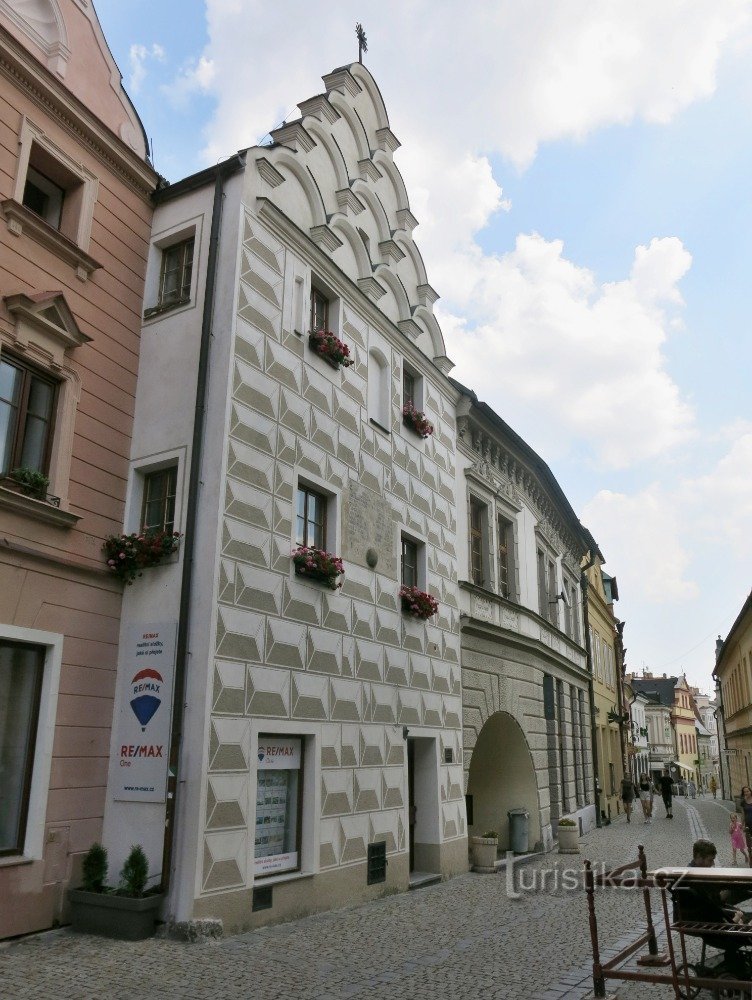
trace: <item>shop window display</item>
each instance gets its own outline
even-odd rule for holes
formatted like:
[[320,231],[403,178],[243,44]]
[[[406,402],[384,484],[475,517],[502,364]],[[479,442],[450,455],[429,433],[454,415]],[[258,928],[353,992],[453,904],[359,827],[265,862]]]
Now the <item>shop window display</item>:
[[268,737],[260,736],[258,750],[254,868],[257,876],[299,869],[299,850],[302,742],[300,738]]

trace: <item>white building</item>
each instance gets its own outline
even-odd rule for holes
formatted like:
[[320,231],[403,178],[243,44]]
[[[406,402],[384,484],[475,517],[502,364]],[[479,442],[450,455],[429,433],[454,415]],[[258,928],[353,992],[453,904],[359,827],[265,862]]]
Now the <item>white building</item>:
[[[397,147],[378,88],[366,68],[356,63],[325,76],[325,92],[300,104],[301,118],[272,132],[272,145],[254,148],[164,190],[158,195],[148,273],[126,531],[162,528],[181,532],[180,551],[163,566],[147,570],[125,594],[117,697],[121,720],[113,741],[105,838],[115,870],[131,843],[144,842],[153,872],[169,878],[165,918],[221,917],[234,930],[405,888],[417,873],[447,875],[467,869],[467,836],[463,790],[455,411],[459,390],[446,378],[451,365],[432,308],[435,298],[411,232],[416,224],[393,154]],[[345,573],[341,590],[299,572],[291,553],[302,543],[343,558]],[[350,349],[346,364],[329,363],[309,341],[309,330],[329,329]],[[438,600],[438,612],[424,622],[404,611],[400,585],[414,586]],[[424,438],[402,419],[405,406],[426,414],[434,432]],[[145,696],[154,715],[134,721],[135,703]],[[174,667],[175,709],[167,728]]]
[[631,731],[631,746],[634,750],[630,755],[630,772],[632,777],[636,782],[642,773],[650,773],[650,755],[649,732],[646,708],[649,700],[647,696],[640,692],[635,692],[628,697],[633,698],[629,707]]

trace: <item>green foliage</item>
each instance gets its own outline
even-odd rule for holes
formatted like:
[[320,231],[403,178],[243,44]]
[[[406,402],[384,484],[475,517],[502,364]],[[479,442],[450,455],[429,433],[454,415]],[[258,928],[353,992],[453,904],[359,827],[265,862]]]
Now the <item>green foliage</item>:
[[483,833],[482,836],[485,839],[498,839],[498,833],[494,830],[490,830]]
[[30,494],[41,498],[45,498],[49,484],[49,479],[43,472],[23,466],[12,470],[10,473],[10,477]]
[[108,868],[107,850],[100,843],[94,843],[90,848],[84,858],[82,872],[82,886],[84,890],[92,892],[101,892],[105,890]]
[[133,845],[120,874],[119,894],[138,898],[143,896],[148,878],[148,863],[145,853],[140,845]]
[[558,825],[566,827],[576,827],[577,823],[573,820],[569,818],[560,819]]

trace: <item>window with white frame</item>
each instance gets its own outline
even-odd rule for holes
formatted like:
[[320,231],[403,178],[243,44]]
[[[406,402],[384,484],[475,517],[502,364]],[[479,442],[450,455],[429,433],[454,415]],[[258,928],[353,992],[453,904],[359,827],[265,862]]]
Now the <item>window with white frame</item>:
[[41,646],[0,638],[0,782],[2,805],[0,812],[0,855],[23,854],[25,841],[42,684],[46,649]]
[[329,299],[322,289],[312,285],[310,300],[310,330],[313,332],[325,331],[330,330],[329,319]]
[[421,546],[419,542],[403,534],[401,538],[401,582],[403,586],[412,587],[420,587],[420,555]]
[[296,510],[296,545],[301,546],[313,547],[326,551],[327,537],[327,497],[320,492],[300,482],[297,487]]
[[408,362],[403,360],[402,383],[402,403],[403,413],[406,407],[412,407],[414,410],[422,412],[424,407],[424,386],[422,377]]
[[176,503],[178,466],[175,464],[162,469],[146,472],[143,478],[143,495],[139,532],[146,533],[164,532],[171,533],[175,530],[175,507]]
[[26,470],[47,476],[52,439],[55,405],[58,382],[43,371],[11,355],[3,354],[0,358],[0,476],[7,476],[15,470]]
[[258,739],[254,867],[255,876],[262,877],[300,869],[301,861],[304,739],[299,736],[261,734]]
[[185,304],[190,300],[193,267],[194,245],[194,236],[166,248],[162,252],[158,306],[162,308],[167,306]]

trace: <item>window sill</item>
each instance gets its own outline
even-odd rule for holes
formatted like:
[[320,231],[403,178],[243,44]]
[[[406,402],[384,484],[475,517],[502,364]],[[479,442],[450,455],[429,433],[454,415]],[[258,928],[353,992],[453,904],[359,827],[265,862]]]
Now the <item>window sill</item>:
[[143,320],[148,320],[173,311],[188,305],[191,303],[190,297],[173,302],[154,306],[143,311]]
[[0,203],[0,208],[6,220],[8,229],[12,235],[19,236],[25,232],[38,243],[55,253],[65,261],[75,268],[77,277],[82,281],[86,281],[89,276],[102,265],[79,247],[74,242],[47,223],[35,213],[22,204],[12,199],[8,199]]
[[297,871],[283,874],[263,876],[263,875],[254,876],[254,882],[266,886],[279,884],[296,881],[308,878],[312,878],[317,873],[311,872],[303,872]]
[[29,857],[24,855],[9,855],[0,857],[0,868],[33,864],[35,859]]
[[369,423],[372,425],[385,435],[390,436],[391,432],[379,422],[372,418],[369,418]]
[[63,510],[45,501],[28,496],[6,486],[0,485],[0,506],[31,518],[59,527],[68,529],[73,527],[82,519],[78,516]]

